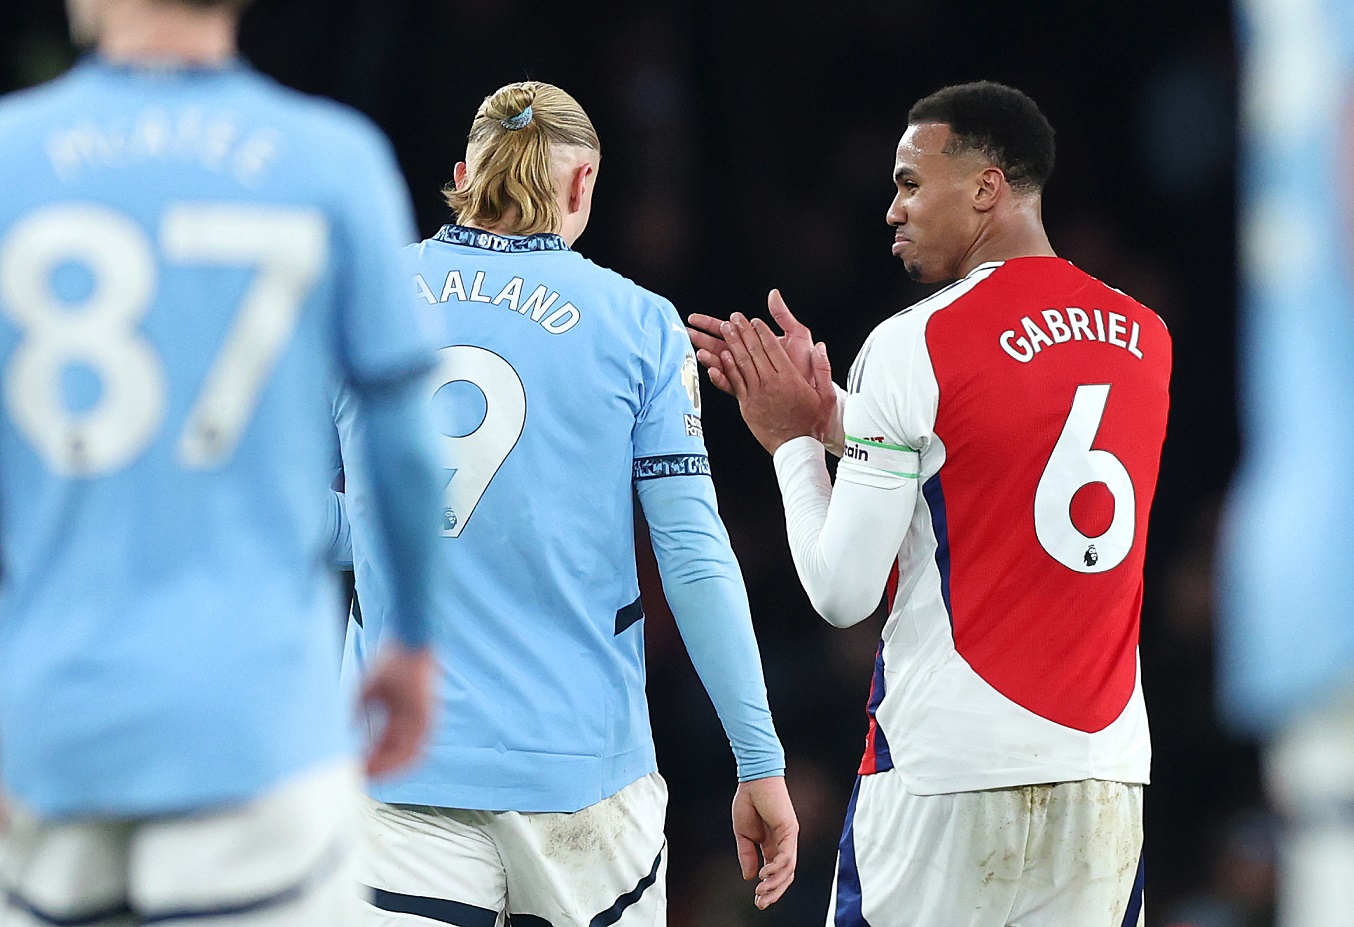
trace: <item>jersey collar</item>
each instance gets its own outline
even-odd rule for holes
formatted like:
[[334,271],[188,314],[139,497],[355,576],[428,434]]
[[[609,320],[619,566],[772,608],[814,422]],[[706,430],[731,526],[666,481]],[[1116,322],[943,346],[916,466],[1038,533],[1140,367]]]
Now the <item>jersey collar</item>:
[[449,224],[444,226],[434,235],[434,240],[497,252],[516,253],[546,251],[570,251],[569,247],[559,235],[552,233],[540,233],[527,236],[507,236],[463,226]]

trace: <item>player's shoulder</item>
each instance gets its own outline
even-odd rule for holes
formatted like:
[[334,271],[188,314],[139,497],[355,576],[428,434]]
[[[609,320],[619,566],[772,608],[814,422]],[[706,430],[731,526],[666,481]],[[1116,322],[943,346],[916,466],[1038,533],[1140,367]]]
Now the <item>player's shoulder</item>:
[[[642,327],[665,326],[680,321],[676,308],[671,301],[618,272],[575,252],[583,272],[591,282],[621,314],[622,319],[631,319]],[[685,329],[679,325],[680,330],[685,334]]]
[[84,79],[83,69],[78,66],[63,75],[41,84],[7,93],[0,97],[0,142],[12,139],[31,128],[40,128],[52,118],[72,92]]
[[1021,258],[1003,262],[1001,272],[993,278],[1000,284],[1030,290],[1047,288],[1064,294],[1075,293],[1079,300],[1088,304],[1084,308],[1097,308],[1118,310],[1137,321],[1158,325],[1163,332],[1167,331],[1166,324],[1159,314],[1128,293],[1102,280],[1065,259],[1054,257]]
[[[334,157],[350,158],[354,152],[385,153],[391,149],[388,138],[370,117],[350,106],[327,97],[310,94],[281,84],[271,77],[247,68],[244,77],[259,109],[273,109],[284,118],[288,131],[308,136],[308,141],[332,144]],[[324,155],[332,152],[311,150],[310,155]]]
[[1084,277],[1108,293],[1119,302],[1121,306],[1133,310],[1133,314],[1138,320],[1157,325],[1164,334],[1169,338],[1169,328],[1164,319],[1153,309],[1131,295],[1075,267]]

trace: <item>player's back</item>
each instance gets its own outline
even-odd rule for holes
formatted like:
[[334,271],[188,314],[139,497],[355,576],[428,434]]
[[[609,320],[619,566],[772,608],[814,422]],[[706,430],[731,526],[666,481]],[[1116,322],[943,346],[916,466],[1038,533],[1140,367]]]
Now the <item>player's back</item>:
[[1169,335],[1156,314],[1058,258],[1029,257],[980,267],[949,289],[886,323],[861,355],[867,369],[900,334],[914,348],[907,374],[917,405],[936,410],[928,433],[915,434],[921,449],[922,497],[901,562],[903,587],[889,633],[915,639],[885,650],[890,669],[923,677],[898,683],[938,726],[933,733],[951,744],[936,751],[951,759],[968,748],[954,745],[965,714],[1015,711],[1010,724],[972,732],[988,756],[931,769],[937,780],[962,789],[1012,783],[961,783],[963,763],[1002,765],[1007,776],[1023,765],[1034,782],[1045,773],[1145,777],[1146,731],[1138,685],[1137,649],[1146,531],[1165,430],[1171,357]]
[[[516,810],[571,810],[594,803],[654,768],[644,693],[641,614],[634,556],[633,481],[651,472],[707,472],[696,404],[695,366],[686,332],[670,304],[568,249],[557,235],[507,237],[451,226],[413,250],[417,298],[437,308],[447,323],[442,365],[430,388],[450,468],[443,524],[445,617],[439,635],[447,671],[441,722],[423,766],[396,783],[377,786],[375,795],[388,801]],[[382,580],[359,563],[358,587],[370,642]],[[354,518],[354,553],[360,561],[362,519]]]
[[[8,180],[0,214],[0,368],[5,398],[0,424],[0,508],[4,572],[0,595],[0,735],[6,785],[42,813],[145,813],[239,798],[302,767],[344,752],[343,724],[333,679],[338,657],[331,584],[321,559],[331,435],[324,387],[359,355],[373,371],[379,339],[367,346],[341,307],[353,295],[358,202],[396,182],[378,135],[353,115],[283,90],[242,65],[186,70],[114,66],[95,58],[51,84],[0,104],[0,160]],[[368,204],[385,228],[387,204]]]

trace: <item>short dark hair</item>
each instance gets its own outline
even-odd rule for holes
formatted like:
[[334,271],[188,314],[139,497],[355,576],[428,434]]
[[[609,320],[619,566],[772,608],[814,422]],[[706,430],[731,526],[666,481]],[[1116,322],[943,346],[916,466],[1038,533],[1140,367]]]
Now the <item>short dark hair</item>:
[[952,134],[944,149],[945,155],[965,151],[980,152],[1004,172],[1012,188],[1022,192],[1037,192],[1042,190],[1052,172],[1055,154],[1054,130],[1035,102],[1017,89],[989,80],[948,86],[918,101],[909,111],[908,124],[940,123],[948,126]]

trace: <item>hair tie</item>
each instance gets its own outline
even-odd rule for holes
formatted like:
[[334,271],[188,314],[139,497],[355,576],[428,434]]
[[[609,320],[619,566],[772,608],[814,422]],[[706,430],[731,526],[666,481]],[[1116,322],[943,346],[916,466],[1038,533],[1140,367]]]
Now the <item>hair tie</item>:
[[532,122],[533,118],[533,108],[528,104],[520,114],[500,120],[500,125],[511,131],[515,131],[524,128]]

